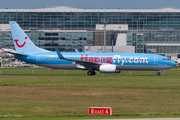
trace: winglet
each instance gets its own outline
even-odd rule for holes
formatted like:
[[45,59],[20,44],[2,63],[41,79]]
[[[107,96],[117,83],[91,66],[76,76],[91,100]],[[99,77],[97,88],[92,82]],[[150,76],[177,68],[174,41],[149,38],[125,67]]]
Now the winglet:
[[56,51],[58,56],[59,56],[60,59],[65,59],[61,53],[59,52],[57,48],[55,48]]
[[76,49],[75,48],[76,53],[78,53],[80,52]]

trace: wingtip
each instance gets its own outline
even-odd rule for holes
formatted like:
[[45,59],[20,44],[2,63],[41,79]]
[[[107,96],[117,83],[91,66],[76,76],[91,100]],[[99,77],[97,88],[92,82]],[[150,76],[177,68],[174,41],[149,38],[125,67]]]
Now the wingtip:
[[79,53],[80,52],[76,49],[75,48],[75,52]]
[[55,48],[56,51],[59,58],[61,59],[65,59],[61,53],[59,52],[57,48]]

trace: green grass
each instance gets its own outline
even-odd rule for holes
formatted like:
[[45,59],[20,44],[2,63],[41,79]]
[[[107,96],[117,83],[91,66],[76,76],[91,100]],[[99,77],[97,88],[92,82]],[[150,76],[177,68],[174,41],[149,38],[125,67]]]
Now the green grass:
[[[29,119],[57,119],[61,118],[66,119],[72,119],[106,118],[129,118],[174,117],[180,117],[180,72],[177,67],[170,70],[158,77],[156,71],[130,71],[122,71],[122,73],[112,74],[102,74],[97,72],[95,76],[86,76],[87,71],[67,70],[65,75],[65,70],[49,70],[45,68],[6,68],[4,69],[0,69],[0,118],[9,119],[18,119],[22,118]],[[113,115],[111,116],[88,116],[88,107],[111,107]]]

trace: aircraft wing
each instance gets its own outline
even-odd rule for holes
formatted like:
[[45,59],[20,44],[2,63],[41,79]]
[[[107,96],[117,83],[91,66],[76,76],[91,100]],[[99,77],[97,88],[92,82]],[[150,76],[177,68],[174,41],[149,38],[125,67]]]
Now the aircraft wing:
[[0,48],[5,52],[8,53],[15,55],[27,57],[27,55],[22,54],[10,51]]
[[95,68],[100,66],[102,64],[90,62],[84,61],[82,61],[70,59],[65,58],[57,49],[56,47],[55,49],[60,59],[64,59],[69,61],[73,61],[77,63],[75,64],[79,64],[82,65],[86,67],[91,67]]

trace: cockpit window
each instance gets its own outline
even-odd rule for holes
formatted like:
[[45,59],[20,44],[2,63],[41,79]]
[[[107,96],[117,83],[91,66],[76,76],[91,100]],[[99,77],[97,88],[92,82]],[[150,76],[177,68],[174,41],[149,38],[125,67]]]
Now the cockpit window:
[[165,58],[162,59],[165,61],[169,60],[171,59]]

